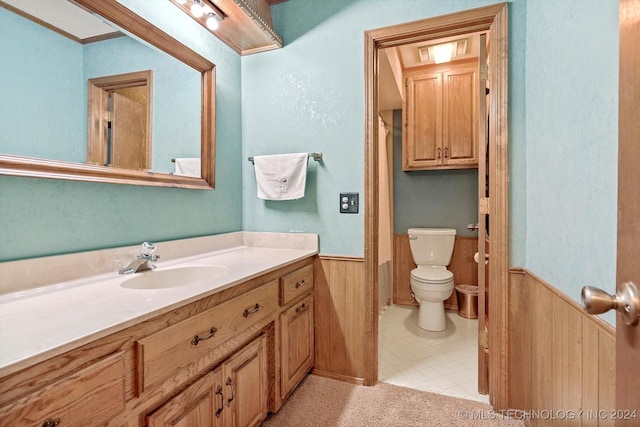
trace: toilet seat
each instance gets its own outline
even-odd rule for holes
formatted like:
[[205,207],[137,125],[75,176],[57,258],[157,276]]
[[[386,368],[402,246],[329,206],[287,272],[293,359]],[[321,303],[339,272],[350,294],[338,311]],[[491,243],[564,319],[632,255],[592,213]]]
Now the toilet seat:
[[453,281],[453,273],[447,269],[441,268],[418,267],[411,271],[411,278],[417,282],[428,284],[447,284]]

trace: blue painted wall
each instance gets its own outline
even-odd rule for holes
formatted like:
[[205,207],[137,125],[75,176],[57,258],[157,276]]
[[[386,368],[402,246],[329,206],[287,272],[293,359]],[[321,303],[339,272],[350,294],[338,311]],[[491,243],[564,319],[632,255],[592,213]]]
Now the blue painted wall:
[[83,81],[83,46],[0,7],[0,138],[0,152],[36,157],[44,157],[57,160],[82,161],[86,159],[86,129],[84,125],[86,97]]
[[[213,192],[192,191],[0,177],[0,228],[3,234],[0,260],[11,259],[137,243],[142,240],[176,238],[236,230],[300,231],[319,232],[322,254],[363,256],[365,216],[338,214],[338,193],[345,191],[364,192],[364,31],[385,26],[487,5],[494,1],[462,0],[447,2],[436,0],[327,0],[320,5],[316,0],[293,0],[273,6],[274,24],[285,41],[286,48],[241,58],[166,1],[119,0],[218,64],[217,99],[217,190]],[[612,292],[615,283],[618,37],[616,0],[586,0],[538,1],[513,0],[509,2],[510,38],[509,66],[510,204],[510,265],[528,268],[576,300],[582,284],[595,284]],[[267,202],[257,199],[253,168],[245,156],[296,151],[324,151],[324,163],[311,162],[306,197],[299,201]]]
[[[272,8],[276,30],[284,39],[286,48],[242,58],[242,120],[243,156],[284,152],[323,151],[325,156],[324,164],[311,164],[307,198],[286,203],[257,200],[253,165],[243,162],[243,227],[248,230],[303,231],[320,233],[321,253],[362,257],[364,250],[364,217],[362,209],[358,215],[339,214],[339,192],[355,191],[364,194],[364,31],[376,28],[493,4],[493,1],[463,0],[444,2],[437,0],[403,0],[390,2],[385,0],[328,0],[320,3],[314,0],[295,0],[276,5]],[[516,71],[512,73],[510,82],[511,126],[524,129],[524,54],[515,53]],[[526,1],[517,0],[510,3],[511,32],[515,35],[510,48],[514,52],[524,52]],[[516,228],[514,235],[520,239],[526,225],[524,209],[515,209],[511,228]],[[524,178],[514,181],[519,187],[511,189],[516,207],[525,205]],[[516,152],[524,155],[524,133],[519,133],[510,140]],[[515,266],[524,263],[524,245],[512,247]],[[523,175],[525,170],[514,170],[512,174]]]
[[169,2],[151,2],[144,0],[120,0],[128,7],[206,57],[216,64],[217,76],[216,102],[217,106],[216,191],[187,190],[24,178],[0,176],[0,229],[2,236],[0,247],[0,261],[26,258],[134,244],[147,240],[157,241],[236,231],[242,228],[241,217],[242,207],[240,83],[241,64],[238,55]]
[[402,167],[402,110],[395,110],[393,116],[393,147],[394,225],[394,234],[406,234],[408,229],[412,227],[441,227],[456,228],[456,236],[472,236],[477,237],[477,233],[468,231],[466,227],[470,223],[476,223],[478,216],[478,169],[442,170],[419,171],[403,172]]
[[[527,200],[526,267],[578,301],[582,286],[590,284],[614,293],[616,276],[617,167],[618,41],[618,0],[564,0],[552,3],[532,1],[527,3],[527,27],[526,100],[527,121],[526,182]],[[604,318],[613,323],[614,313],[608,313]]]

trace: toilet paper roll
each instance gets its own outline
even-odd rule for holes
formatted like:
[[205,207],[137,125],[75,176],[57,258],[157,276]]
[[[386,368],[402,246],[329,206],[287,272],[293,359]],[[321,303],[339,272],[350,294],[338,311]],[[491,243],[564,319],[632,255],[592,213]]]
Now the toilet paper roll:
[[[474,261],[477,263],[479,263],[479,254],[477,251],[474,256]],[[485,265],[487,265],[488,264],[489,254],[485,254]]]

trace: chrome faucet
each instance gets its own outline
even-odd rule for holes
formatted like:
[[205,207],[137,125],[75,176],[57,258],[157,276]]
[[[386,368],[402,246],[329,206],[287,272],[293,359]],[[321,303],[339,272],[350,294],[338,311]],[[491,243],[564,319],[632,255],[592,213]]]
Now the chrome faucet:
[[119,270],[119,274],[127,274],[136,273],[142,271],[151,270],[156,268],[156,265],[154,263],[160,257],[154,254],[156,248],[154,244],[149,242],[143,242],[140,255],[126,267]]

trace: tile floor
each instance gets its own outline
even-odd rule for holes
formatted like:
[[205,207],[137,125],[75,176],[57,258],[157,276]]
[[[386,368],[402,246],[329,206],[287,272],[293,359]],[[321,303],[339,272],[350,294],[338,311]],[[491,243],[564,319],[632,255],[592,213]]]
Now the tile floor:
[[463,318],[455,312],[446,311],[447,327],[444,332],[431,332],[420,329],[417,325],[418,308],[412,306],[392,305],[387,307],[379,322],[379,380],[387,383],[489,403],[488,395],[477,394],[477,320]]

